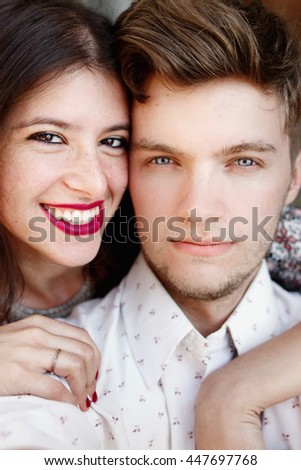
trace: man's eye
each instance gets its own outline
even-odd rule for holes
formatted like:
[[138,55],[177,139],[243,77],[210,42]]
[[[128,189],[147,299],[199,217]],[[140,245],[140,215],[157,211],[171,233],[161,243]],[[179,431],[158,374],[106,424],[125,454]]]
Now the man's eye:
[[58,134],[50,132],[41,132],[33,134],[27,139],[30,140],[34,140],[45,143],[50,144],[59,144],[63,143],[63,138]]
[[156,165],[167,165],[171,163],[172,162],[171,158],[165,157],[157,157],[152,160]]
[[241,158],[234,163],[237,165],[243,167],[248,167],[256,165],[255,161],[253,159],[247,158]]
[[104,145],[108,146],[112,148],[126,148],[127,146],[127,141],[125,138],[119,137],[108,137],[110,138],[103,139],[101,142],[102,145]]

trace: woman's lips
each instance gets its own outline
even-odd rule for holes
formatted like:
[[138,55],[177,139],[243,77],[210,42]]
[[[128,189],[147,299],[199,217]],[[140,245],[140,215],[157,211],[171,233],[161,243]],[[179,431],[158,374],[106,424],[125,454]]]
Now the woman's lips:
[[74,236],[85,236],[97,233],[103,225],[104,221],[104,201],[99,201],[89,204],[40,204],[43,211],[52,224],[60,230],[69,235]]
[[101,207],[104,205],[104,201],[102,200],[98,201],[96,201],[92,203],[88,204],[46,204],[46,203],[41,205],[51,207],[57,208],[76,209],[85,211],[96,207]]

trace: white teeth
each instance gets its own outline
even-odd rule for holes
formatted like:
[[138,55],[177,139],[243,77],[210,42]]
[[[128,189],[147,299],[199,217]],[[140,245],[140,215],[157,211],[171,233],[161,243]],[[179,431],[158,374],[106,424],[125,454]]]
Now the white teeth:
[[82,222],[84,223],[88,223],[90,218],[90,211],[84,211],[84,213],[82,215]]
[[53,214],[56,219],[61,220],[63,217],[63,211],[61,209],[57,208],[56,209],[52,208],[51,210],[53,211]]
[[82,213],[80,211],[76,210],[73,213],[72,222],[76,225],[80,225],[82,221]]
[[100,214],[100,209],[98,205],[92,209],[84,211],[67,209],[63,210],[59,208],[54,207],[50,207],[44,204],[44,208],[49,211],[50,214],[58,220],[62,219],[67,222],[75,225],[79,225],[86,224],[90,222],[97,216]]
[[[82,217],[82,221],[84,224],[88,224],[90,222],[91,218],[91,211],[85,211],[84,213],[83,211]],[[93,218],[95,216],[92,216],[92,220]]]
[[71,222],[72,218],[72,215],[71,211],[65,210],[63,213],[63,220],[68,221],[66,222]]

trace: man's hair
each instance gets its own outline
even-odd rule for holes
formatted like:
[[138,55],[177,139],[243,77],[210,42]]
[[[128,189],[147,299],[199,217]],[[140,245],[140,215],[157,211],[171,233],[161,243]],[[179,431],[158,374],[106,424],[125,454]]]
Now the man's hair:
[[286,119],[285,128],[290,137],[292,158],[294,158],[301,146],[300,132],[294,132],[301,113],[301,53],[299,40],[285,20],[266,10],[259,1],[244,2],[237,0],[138,0],[133,2],[132,6],[120,16],[116,24],[116,34],[123,78],[133,97],[142,102],[148,100],[145,91],[149,79],[153,76],[158,76],[168,85],[173,88],[195,86],[216,78],[242,77],[258,85],[267,92],[277,92],[285,107]]

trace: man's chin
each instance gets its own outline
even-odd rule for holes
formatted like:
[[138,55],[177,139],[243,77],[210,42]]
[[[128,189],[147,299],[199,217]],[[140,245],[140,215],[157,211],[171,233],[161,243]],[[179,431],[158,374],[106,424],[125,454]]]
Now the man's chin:
[[215,301],[230,296],[233,292],[244,291],[254,278],[259,268],[259,264],[251,270],[247,269],[244,271],[232,270],[232,272],[222,273],[221,269],[206,273],[202,272],[194,273],[185,272],[185,269],[173,272],[170,266],[151,266],[153,270],[171,296],[198,301]]

